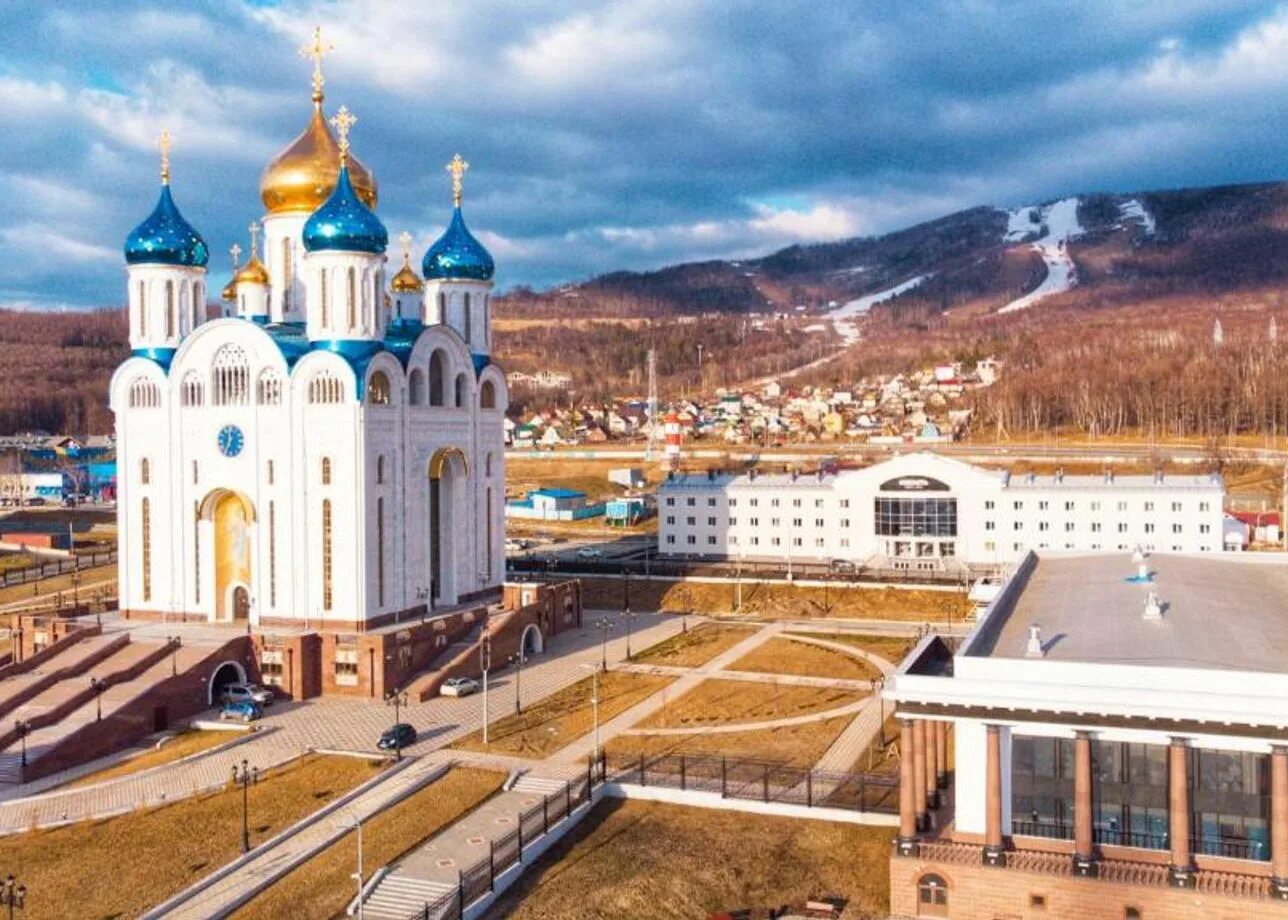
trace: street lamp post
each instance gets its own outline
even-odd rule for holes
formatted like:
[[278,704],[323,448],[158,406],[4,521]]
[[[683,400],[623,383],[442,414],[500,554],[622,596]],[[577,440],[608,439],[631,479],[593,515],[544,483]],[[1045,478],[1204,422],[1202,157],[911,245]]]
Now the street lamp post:
[[[395,725],[401,724],[401,708],[408,704],[408,695],[404,692],[394,689],[386,697],[386,704],[394,706],[395,714]],[[395,747],[396,755],[396,759],[400,762],[402,743],[397,743]]]
[[100,679],[95,676],[91,676],[90,681],[91,691],[95,698],[96,704],[96,721],[101,721],[101,697],[107,688],[107,684],[105,680]]
[[243,759],[239,767],[236,763],[232,767],[232,780],[235,786],[240,784],[243,792],[242,801],[242,817],[241,848],[242,854],[250,851],[248,815],[248,790],[250,785],[258,781],[258,768],[249,766],[247,759]]
[[362,891],[364,886],[363,851],[363,826],[361,818],[353,815],[350,823],[340,823],[340,827],[356,830],[357,848],[357,871],[349,876],[356,881],[357,891],[357,902],[356,915],[359,920],[364,920],[364,906],[362,900]]
[[15,910],[21,910],[25,907],[26,887],[10,873],[3,882],[3,886],[0,890],[0,903],[7,907],[9,920],[13,920]]
[[592,762],[598,762],[600,747],[598,681],[598,670],[591,664],[582,664],[581,667],[590,670],[592,674],[592,693],[591,697],[593,726],[593,749]]
[[483,699],[482,704],[483,742],[486,746],[489,742],[489,719],[488,708],[489,674],[492,653],[491,644],[491,636],[485,633],[480,643],[480,664],[482,675],[482,687]]
[[20,763],[24,770],[27,765],[27,758],[26,739],[31,730],[30,722],[25,720],[15,720],[15,732],[20,740],[21,748],[21,756]]
[[515,695],[515,714],[521,714],[521,683],[522,669],[524,658],[522,644],[518,650],[512,657],[512,661],[516,664]]
[[633,616],[629,606],[623,612],[623,617],[625,621],[626,635],[626,658],[628,662],[632,659],[631,640],[631,623]]
[[597,627],[601,630],[602,637],[601,654],[601,667],[603,671],[607,672],[607,666],[606,649],[608,633],[612,628],[612,623],[605,617],[601,617],[596,623]]

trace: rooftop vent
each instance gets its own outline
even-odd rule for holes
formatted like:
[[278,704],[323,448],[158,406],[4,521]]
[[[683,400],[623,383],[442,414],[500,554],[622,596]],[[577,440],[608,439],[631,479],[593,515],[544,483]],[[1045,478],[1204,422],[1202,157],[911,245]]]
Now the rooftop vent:
[[716,469],[708,469],[707,473],[707,477],[709,482],[714,482],[716,478]]
[[824,481],[824,471],[821,467],[820,469],[818,469],[816,474],[817,480],[820,483]]
[[1162,484],[1164,481],[1164,472],[1160,469],[1155,471],[1154,476],[1154,480],[1155,484]]
[[1146,620],[1162,620],[1162,605],[1155,591],[1150,591],[1146,599],[1143,617]]
[[758,472],[754,467],[748,473],[748,477],[750,481],[755,481],[756,477],[757,479]]
[[1112,484],[1114,481],[1114,473],[1112,469],[1107,469],[1104,475],[1104,479],[1107,484]]
[[1044,651],[1041,636],[1041,626],[1038,624],[1031,624],[1028,628],[1029,632],[1025,655],[1030,658],[1040,658],[1044,657]]
[[1055,475],[1055,479],[1057,483],[1062,483],[1064,478],[1064,470],[1061,468],[1056,471]]

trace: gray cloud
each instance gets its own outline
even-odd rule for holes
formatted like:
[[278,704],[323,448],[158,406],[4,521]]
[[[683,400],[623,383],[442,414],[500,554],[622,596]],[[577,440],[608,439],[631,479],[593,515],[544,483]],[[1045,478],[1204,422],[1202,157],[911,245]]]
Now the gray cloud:
[[301,129],[308,110],[308,66],[294,51],[318,21],[337,48],[326,64],[328,107],[346,104],[360,116],[354,147],[382,181],[381,213],[393,232],[409,227],[425,246],[447,218],[447,183],[441,165],[458,149],[474,164],[467,182],[467,218],[498,256],[500,283],[547,284],[621,267],[649,267],[692,258],[751,255],[794,242],[884,231],[975,203],[1019,204],[1083,190],[1121,190],[1278,178],[1288,163],[1280,122],[1288,79],[1288,10],[1270,3],[1227,0],[1174,0],[1165,4],[1030,2],[915,3],[615,2],[436,4],[311,0],[239,5],[207,0],[184,6],[63,4],[47,10],[0,0],[6,31],[0,42],[0,130],[6,135],[0,179],[0,304],[111,305],[121,298],[120,242],[151,207],[156,193],[153,139],[163,126],[175,133],[175,196],[212,247],[214,282],[226,277],[225,249],[259,213],[258,170]]

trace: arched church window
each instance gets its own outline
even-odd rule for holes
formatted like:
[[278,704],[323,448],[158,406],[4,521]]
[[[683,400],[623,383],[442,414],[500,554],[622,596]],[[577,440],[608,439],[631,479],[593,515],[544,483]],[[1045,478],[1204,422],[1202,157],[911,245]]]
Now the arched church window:
[[385,459],[384,455],[379,455],[377,458],[376,469],[376,484],[384,484],[385,480]]
[[423,372],[418,368],[414,368],[409,375],[409,402],[413,405],[423,405],[425,400],[425,377]]
[[141,556],[143,596],[144,601],[150,601],[152,593],[152,556],[150,502],[149,498],[144,497],[141,502]]
[[240,346],[230,344],[222,346],[216,353],[212,365],[212,405],[246,405],[249,401],[249,364],[246,354]]
[[140,483],[143,485],[147,485],[151,483],[150,468],[150,461],[147,457],[141,459],[140,464]]
[[168,279],[165,283],[165,334],[167,338],[175,336],[175,293],[174,282]]
[[344,391],[342,382],[328,371],[322,371],[314,376],[309,382],[308,393],[308,401],[312,404],[327,404],[340,403],[343,398]]
[[455,406],[459,408],[463,408],[467,407],[469,396],[469,389],[468,376],[463,372],[457,375],[455,382]]
[[463,336],[468,344],[471,340],[472,317],[470,293],[464,293],[464,301]]
[[323,609],[329,612],[332,608],[332,516],[331,502],[328,498],[322,501],[322,577],[323,581],[322,590]]
[[358,295],[356,269],[350,266],[347,273],[347,292],[348,324],[351,329],[357,326],[357,303]]
[[269,368],[260,373],[257,383],[257,402],[261,405],[280,405],[282,396],[282,379],[275,369]]
[[324,485],[330,485],[332,481],[332,465],[330,457],[323,457],[321,461],[321,483]]
[[160,389],[156,384],[144,378],[138,378],[131,383],[129,391],[128,403],[131,408],[157,408],[160,404]]
[[283,287],[282,302],[284,311],[289,311],[292,306],[293,260],[292,244],[289,237],[284,237],[281,242],[282,271]]
[[447,300],[445,292],[438,292],[438,302],[439,322],[444,324],[447,320]]
[[147,336],[147,308],[146,285],[144,281],[140,280],[137,285],[138,293],[138,306],[139,312],[138,316],[139,330],[141,336]]
[[203,322],[205,307],[204,296],[204,284],[198,283],[193,286],[192,312],[191,325],[194,329]]
[[484,409],[496,409],[496,387],[492,380],[487,380],[482,383],[480,390],[480,407]]
[[387,375],[382,371],[377,370],[372,375],[368,383],[368,402],[373,405],[390,405],[390,382]]
[[918,916],[937,917],[946,917],[948,905],[948,889],[944,879],[939,875],[932,873],[928,873],[918,878],[917,887]]
[[200,374],[194,370],[185,374],[181,386],[181,405],[187,407],[198,407],[204,404],[204,383]]
[[329,324],[329,302],[328,279],[328,272],[325,268],[319,269],[319,284],[321,315],[321,323],[324,328]]
[[485,467],[484,471],[485,477],[491,477],[493,473],[493,452],[488,452],[485,456]]
[[379,497],[376,504],[376,524],[378,605],[383,607],[385,602],[385,532],[384,497]]
[[445,355],[441,349],[435,349],[431,355],[429,363],[429,405],[434,406],[444,406],[444,399],[446,364]]

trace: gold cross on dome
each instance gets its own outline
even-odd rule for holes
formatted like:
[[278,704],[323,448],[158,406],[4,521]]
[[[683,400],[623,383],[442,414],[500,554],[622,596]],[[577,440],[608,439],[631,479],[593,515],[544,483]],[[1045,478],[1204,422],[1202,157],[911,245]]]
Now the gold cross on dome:
[[250,233],[251,245],[251,255],[252,259],[257,257],[257,244],[258,234],[261,228],[258,222],[252,221],[248,227]]
[[323,99],[323,91],[324,79],[322,71],[322,59],[328,53],[334,51],[334,46],[323,40],[320,26],[315,26],[310,43],[301,47],[299,51],[300,57],[311,58],[313,63],[312,84],[313,91],[312,98],[313,102],[320,104]]
[[239,266],[240,255],[242,251],[240,245],[235,243],[231,246],[229,251],[232,257],[234,270],[236,270]]
[[170,152],[172,144],[171,136],[167,128],[162,130],[159,140],[159,146],[161,158],[161,175],[162,183],[168,185],[170,180]]
[[411,249],[411,245],[413,241],[413,237],[409,232],[404,230],[398,238],[401,245],[405,264],[409,264]]
[[338,135],[338,143],[342,162],[346,160],[349,148],[348,134],[353,125],[357,123],[357,118],[351,114],[347,108],[342,105],[334,116],[330,119],[330,123],[335,127]]
[[454,206],[459,207],[462,200],[462,179],[465,173],[469,169],[469,165],[458,152],[445,167],[452,177],[453,197]]

